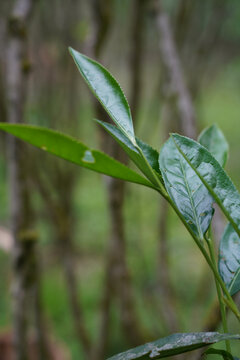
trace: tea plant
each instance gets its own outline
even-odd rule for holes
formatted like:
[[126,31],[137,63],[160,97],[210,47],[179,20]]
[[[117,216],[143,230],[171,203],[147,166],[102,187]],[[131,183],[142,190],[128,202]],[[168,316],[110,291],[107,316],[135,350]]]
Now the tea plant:
[[[224,334],[209,332],[175,334],[138,347],[110,358],[113,360],[150,359],[159,359],[190,351],[222,341],[226,342],[226,350],[218,350],[211,348],[206,351],[204,355],[213,354],[219,355],[224,359],[238,359],[232,355],[229,340],[240,339],[240,335],[229,335],[226,314],[227,306],[240,322],[240,313],[232,297],[240,290],[240,195],[223,168],[226,162],[228,151],[228,145],[221,131],[214,125],[206,129],[199,137],[198,142],[177,134],[172,134],[159,153],[147,144],[143,142],[135,136],[129,105],[118,83],[105,68],[95,61],[73,50],[69,50],[81,74],[91,90],[100,102],[113,121],[115,125],[97,120],[97,123],[101,126],[116,140],[143,175],[141,175],[120,162],[97,150],[91,149],[77,140],[64,134],[41,127],[15,124],[0,124],[1,129],[27,142],[59,157],[86,168],[123,180],[143,185],[151,188],[164,197],[174,210],[184,225],[204,257],[211,271],[214,275],[223,324]],[[223,234],[221,239],[217,263],[211,232],[211,222],[214,215],[213,202],[217,203],[229,222]]]

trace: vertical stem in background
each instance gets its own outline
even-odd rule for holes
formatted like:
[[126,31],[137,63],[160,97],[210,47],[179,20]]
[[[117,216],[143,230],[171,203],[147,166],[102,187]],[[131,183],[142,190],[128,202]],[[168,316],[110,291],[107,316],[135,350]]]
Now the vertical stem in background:
[[192,101],[191,96],[186,85],[180,59],[174,39],[168,15],[163,9],[159,0],[153,0],[154,9],[154,13],[157,31],[159,35],[159,47],[163,66],[166,74],[167,74],[169,82],[169,91],[175,99],[178,110],[181,130],[185,135],[191,138],[196,138],[196,117]]
[[130,105],[133,121],[136,125],[139,106],[141,98],[141,79],[143,58],[144,44],[143,38],[144,34],[144,24],[146,4],[146,0],[134,0],[133,3],[133,19],[132,23],[131,46],[131,52],[129,61],[130,65],[130,72],[131,76],[130,81]]
[[[102,315],[100,327],[100,337],[94,355],[98,359],[102,359],[106,352],[110,327],[110,308],[113,297],[115,295],[120,306],[120,316],[122,329],[128,342],[133,346],[141,344],[144,340],[137,316],[133,296],[133,291],[126,261],[126,247],[125,224],[123,214],[125,191],[125,183],[117,179],[111,178],[107,180],[108,203],[111,220],[111,231],[106,272],[105,289],[102,304]],[[139,79],[141,63],[142,39],[142,31],[141,33],[143,14],[143,5],[141,0],[136,0],[134,8],[136,12],[134,19],[133,29],[134,47],[130,64],[132,72],[131,87],[131,99],[133,107],[132,110],[135,118],[139,101],[140,88],[139,85]],[[95,0],[93,3],[94,7],[95,22],[95,38],[93,50],[93,56],[99,60],[106,37],[109,31],[112,19],[112,8],[109,1],[107,2]],[[112,156],[117,159],[123,162],[127,161],[126,156],[120,148],[118,144],[114,141],[100,128],[102,148]],[[106,114],[99,103],[95,102],[95,109],[98,118],[107,121]]]
[[44,321],[44,313],[41,300],[42,298],[41,273],[41,269],[39,265],[39,254],[37,254],[38,250],[38,246],[36,244],[33,248],[33,258],[34,264],[30,270],[34,275],[32,287],[31,291],[32,295],[33,307],[34,318],[35,328],[36,339],[37,351],[37,360],[51,360],[50,350],[48,344],[46,329]]
[[[11,224],[11,229],[14,237],[13,256],[13,269],[14,273],[13,288],[13,336],[15,355],[17,360],[26,360],[28,356],[27,353],[27,312],[26,302],[27,298],[29,267],[28,269],[29,258],[29,238],[27,234],[31,222],[26,211],[26,175],[21,167],[23,161],[20,157],[21,151],[21,145],[14,137],[8,137],[8,157],[10,188]],[[7,120],[11,123],[21,123],[23,120],[24,108],[27,85],[27,72],[29,65],[26,60],[27,40],[27,24],[32,8],[32,0],[16,0],[8,22],[8,42],[6,64],[6,80]]]
[[[225,305],[223,301],[223,296],[220,285],[219,284],[216,278],[214,276],[217,291],[218,299],[220,307],[221,315],[222,319],[223,329],[225,333],[228,333],[228,328],[227,324],[226,311]],[[210,238],[206,238],[207,243],[209,250],[210,256],[213,264],[216,270],[217,270],[217,266],[216,262],[214,249],[212,240]],[[230,342],[226,340],[226,347],[227,351],[231,352]]]
[[62,243],[61,250],[65,252],[61,256],[63,262],[65,279],[66,279],[66,284],[68,291],[67,291],[74,325],[76,338],[79,344],[81,344],[86,359],[90,359],[91,349],[91,344],[85,324],[83,310],[79,295],[75,265],[75,260],[73,256],[72,250],[70,248],[72,244],[69,242],[72,240],[69,232],[69,236],[58,240]]
[[[92,360],[103,360],[107,351],[109,341],[111,316],[110,312],[114,293],[114,269],[115,265],[114,261],[117,254],[114,249],[116,240],[115,235],[112,228],[109,241],[109,247],[107,255],[107,262],[105,270],[105,277],[103,289],[103,295],[101,300],[100,317],[99,334],[98,332],[97,343],[93,349]],[[112,7],[108,1],[104,2],[101,0],[94,0],[91,5],[92,18],[92,28],[94,29],[89,49],[90,55],[95,56],[97,60],[100,57],[105,40],[108,34],[112,18]],[[100,143],[101,148],[105,149],[111,147],[110,139],[106,135],[102,129],[99,129]],[[106,114],[99,103],[94,99],[94,109],[98,119],[106,119]],[[108,197],[111,196],[110,186],[111,182],[115,180],[117,183],[118,179],[108,179],[110,183],[107,183],[107,189]],[[109,203],[109,213],[113,213]],[[119,221],[116,218],[115,221]]]

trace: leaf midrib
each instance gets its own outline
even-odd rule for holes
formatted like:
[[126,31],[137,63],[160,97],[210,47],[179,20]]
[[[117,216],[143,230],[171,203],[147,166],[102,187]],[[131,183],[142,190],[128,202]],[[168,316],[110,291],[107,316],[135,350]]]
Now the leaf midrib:
[[199,220],[197,215],[196,210],[194,203],[194,202],[191,191],[189,187],[188,181],[187,180],[186,173],[184,169],[181,157],[181,154],[179,158],[180,160],[180,164],[183,175],[183,177],[187,190],[189,197],[190,202],[194,216],[197,227],[197,228],[199,235],[200,239],[203,240],[203,235],[200,224],[199,225]]

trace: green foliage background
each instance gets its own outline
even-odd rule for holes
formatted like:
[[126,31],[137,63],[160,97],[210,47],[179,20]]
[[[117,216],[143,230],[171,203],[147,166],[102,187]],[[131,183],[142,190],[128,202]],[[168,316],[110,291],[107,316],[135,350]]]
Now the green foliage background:
[[[101,299],[101,291],[104,279],[104,266],[107,250],[107,243],[110,226],[106,201],[106,191],[101,175],[79,169],[79,175],[74,198],[75,215],[78,219],[75,239],[80,258],[78,268],[79,286],[86,318],[86,323],[93,338],[96,337],[99,318],[99,306]],[[164,331],[162,323],[156,315],[159,299],[156,295],[157,247],[157,233],[159,209],[159,200],[153,191],[129,183],[127,190],[125,213],[127,240],[127,259],[134,286],[135,297],[137,304],[138,316],[147,328],[156,332]],[[215,292],[213,279],[195,245],[175,215],[171,211],[168,221],[171,273],[172,280],[176,289],[178,304],[177,311],[181,326],[180,331],[201,331],[202,320],[208,317]],[[199,130],[214,123],[219,124],[230,145],[230,156],[226,169],[239,190],[240,168],[239,156],[240,110],[239,100],[240,90],[240,60],[238,59],[221,65],[220,70],[211,78],[206,77],[195,102],[197,113]],[[43,273],[43,298],[47,322],[50,330],[70,348],[73,360],[81,359],[81,353],[73,335],[73,329],[61,266],[57,258],[57,250],[52,237],[53,228],[43,219],[39,220],[38,227],[41,250],[41,258]],[[158,60],[154,60],[154,67],[150,61],[150,55],[145,55],[143,90],[145,100],[141,102],[136,132],[138,136],[158,149],[164,138],[162,125],[158,115],[162,105],[157,96],[151,96],[155,90],[156,74],[159,74]],[[0,330],[9,328],[11,320],[10,293],[11,273],[10,268],[11,264],[10,257],[0,249]],[[90,146],[96,147],[98,139],[90,97],[85,86],[84,94],[78,109],[79,129],[78,138]],[[0,224],[8,225],[8,188],[5,159],[0,155]],[[111,344],[109,350],[109,356],[129,348],[119,328],[119,314],[113,305],[112,310],[112,319]],[[238,1],[234,1],[235,11],[233,17],[227,21],[222,30],[226,36],[238,40],[240,32],[239,21],[240,6]],[[117,62],[118,48],[109,68],[120,81],[127,94],[129,85],[122,58]],[[48,123],[43,110],[38,104],[29,104],[25,114],[29,122],[44,125]],[[62,98],[57,96],[51,98],[52,107],[58,112]],[[33,193],[33,200],[37,207],[42,208],[41,200],[37,193]],[[230,319],[232,332],[239,332],[237,324],[230,314]],[[121,3],[116,0],[116,8],[126,12],[127,2]],[[51,155],[42,154],[40,162]],[[237,355],[238,345],[233,343],[233,348]],[[1,137],[0,149],[3,153],[3,142]],[[214,356],[208,358],[215,360]],[[170,5],[170,11],[174,12]]]
[[[76,189],[76,217],[79,213],[79,218],[76,241],[79,242],[79,248],[81,259],[78,270],[83,304],[86,315],[86,323],[93,336],[98,323],[98,306],[101,300],[101,290],[104,274],[104,263],[109,225],[108,220],[108,213],[105,200],[105,189],[100,175],[81,169],[81,178]],[[156,315],[154,307],[159,300],[154,293],[156,266],[157,241],[156,234],[158,217],[159,201],[154,192],[137,185],[129,184],[127,194],[125,210],[128,244],[128,263],[131,270],[137,303],[139,316],[148,329],[161,329],[161,322]],[[187,233],[174,214],[170,213],[168,225],[171,260],[171,273],[173,282],[176,288],[179,302],[178,314],[181,324],[181,331],[201,331],[201,321],[208,316],[211,303],[215,295],[212,276],[206,270],[204,261]],[[240,166],[238,159],[239,148],[240,116],[239,99],[238,64],[233,64],[226,68],[214,82],[204,88],[198,108],[198,112],[202,127],[216,122],[221,128],[230,144],[230,156],[227,166],[227,170],[238,187],[239,182]],[[45,256],[49,251],[54,254],[54,246],[48,239],[51,231],[46,224],[40,222],[38,227],[41,241],[43,245],[43,298],[49,325],[53,332],[69,346],[74,360],[79,358],[79,349],[72,335],[72,323],[61,269],[56,261],[51,257]],[[0,250],[0,329],[8,328],[10,321],[10,259]],[[112,325],[113,329],[111,346],[109,353],[117,353],[128,347],[117,325],[119,314],[112,308]],[[89,143],[95,143],[90,134],[96,131],[91,121],[92,114],[86,106],[86,112],[81,112],[80,139],[90,139]],[[0,187],[1,197],[1,220],[6,219],[8,211],[6,173],[6,167],[2,160],[1,165],[1,183]],[[205,299],[201,299],[201,284],[205,288],[212,289]],[[232,329],[238,332],[237,324],[233,318],[231,322]],[[146,142],[151,140],[141,135],[141,126],[138,135],[143,137]],[[155,137],[153,146],[158,147]],[[147,295],[142,299],[142,293]],[[36,196],[36,203],[40,201]],[[191,276],[188,275],[191,268]]]

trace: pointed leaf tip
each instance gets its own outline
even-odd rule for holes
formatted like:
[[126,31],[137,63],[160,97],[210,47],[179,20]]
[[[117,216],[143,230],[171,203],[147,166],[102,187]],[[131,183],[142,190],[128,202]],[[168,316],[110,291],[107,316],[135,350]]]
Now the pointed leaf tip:
[[70,52],[79,71],[91,90],[100,102],[117,126],[129,139],[135,146],[136,144],[133,126],[132,118],[129,106],[125,96],[120,86],[114,77],[100,64],[94,60],[86,56],[71,48],[70,47]]

